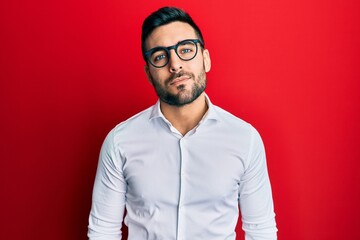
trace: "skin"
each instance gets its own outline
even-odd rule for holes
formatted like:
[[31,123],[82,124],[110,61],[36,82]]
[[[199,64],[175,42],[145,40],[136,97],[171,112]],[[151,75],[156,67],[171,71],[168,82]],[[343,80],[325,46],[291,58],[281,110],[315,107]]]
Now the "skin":
[[[160,104],[161,110],[164,115],[179,132],[184,135],[198,124],[208,109],[205,99],[205,94],[203,91],[206,86],[206,73],[210,71],[211,65],[211,61],[209,51],[198,46],[199,50],[195,58],[189,61],[182,61],[172,49],[170,55],[169,63],[163,68],[156,68],[149,64],[145,65],[145,71],[149,81],[154,87],[160,98]],[[174,45],[180,41],[186,39],[197,39],[195,31],[189,24],[181,22],[173,22],[156,28],[149,36],[145,43],[148,50],[158,46],[170,46]],[[170,103],[160,97],[161,94],[169,94],[176,97],[179,104]],[[193,99],[196,88],[200,94]]]

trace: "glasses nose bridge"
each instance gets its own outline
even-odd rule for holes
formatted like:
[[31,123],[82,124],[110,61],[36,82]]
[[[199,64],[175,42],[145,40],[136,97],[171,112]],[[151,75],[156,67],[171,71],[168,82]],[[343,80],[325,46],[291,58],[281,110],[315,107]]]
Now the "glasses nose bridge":
[[[171,71],[177,71],[177,70],[182,68],[182,60],[177,51],[179,43],[175,45],[167,47],[166,48],[168,56],[168,60],[166,65],[167,65],[170,67]],[[173,54],[172,52],[171,54],[171,50],[174,50]]]
[[174,50],[176,56],[180,59],[181,59],[177,51],[178,45],[178,44],[175,45],[167,47],[166,48],[168,56],[168,61],[170,61],[172,56],[171,55],[171,50]]
[[169,59],[171,57],[170,54],[171,56],[170,52],[171,50],[175,50],[174,51],[178,57],[177,49],[178,45],[177,44],[172,46],[166,47],[167,52],[169,56]]

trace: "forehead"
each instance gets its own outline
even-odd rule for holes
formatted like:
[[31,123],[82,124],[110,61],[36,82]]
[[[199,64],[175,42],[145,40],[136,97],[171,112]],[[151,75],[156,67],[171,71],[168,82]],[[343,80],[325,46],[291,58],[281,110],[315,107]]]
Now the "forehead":
[[187,23],[176,21],[156,28],[153,31],[149,36],[146,41],[146,45],[147,49],[150,49],[154,47],[161,46],[170,46],[175,44],[182,40],[187,39],[193,39],[197,38],[195,31],[192,27],[192,26]]

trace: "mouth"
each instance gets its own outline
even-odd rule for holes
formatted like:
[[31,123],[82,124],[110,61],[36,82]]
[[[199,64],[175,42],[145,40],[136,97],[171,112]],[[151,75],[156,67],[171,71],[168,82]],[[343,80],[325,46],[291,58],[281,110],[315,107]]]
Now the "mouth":
[[180,77],[178,77],[172,80],[169,84],[169,85],[173,86],[177,86],[189,80],[190,79],[192,78],[189,76],[184,75]]

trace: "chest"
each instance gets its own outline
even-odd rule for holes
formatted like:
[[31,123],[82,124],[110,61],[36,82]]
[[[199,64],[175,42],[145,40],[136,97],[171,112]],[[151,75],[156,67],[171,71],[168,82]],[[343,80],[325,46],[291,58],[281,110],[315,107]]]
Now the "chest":
[[222,139],[211,139],[207,136],[203,136],[188,138],[180,138],[169,137],[142,139],[135,145],[125,148],[124,154],[126,159],[123,168],[124,177],[128,185],[127,196],[128,200],[146,203],[160,202],[171,205],[177,205],[180,198],[186,204],[195,204],[202,201],[220,201],[230,197],[236,200],[240,179],[244,171],[244,165],[243,163],[246,151],[242,149],[241,144],[230,144]]

